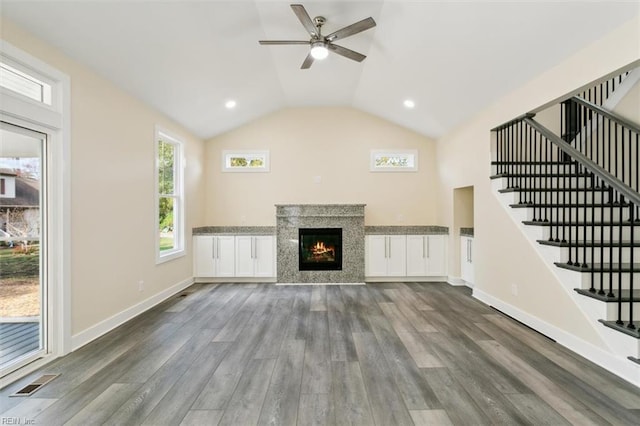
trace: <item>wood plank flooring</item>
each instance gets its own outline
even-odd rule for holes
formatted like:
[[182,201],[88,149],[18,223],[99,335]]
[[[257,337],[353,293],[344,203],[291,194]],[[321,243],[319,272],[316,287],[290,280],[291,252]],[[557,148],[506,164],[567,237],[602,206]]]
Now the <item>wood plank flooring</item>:
[[[197,284],[88,345],[0,391],[0,423],[17,419],[39,425],[374,425],[587,425],[640,425],[640,390],[472,298],[469,290],[440,283],[381,283],[364,286],[277,286],[270,284]],[[8,396],[41,374],[61,374],[29,398],[12,398]]]

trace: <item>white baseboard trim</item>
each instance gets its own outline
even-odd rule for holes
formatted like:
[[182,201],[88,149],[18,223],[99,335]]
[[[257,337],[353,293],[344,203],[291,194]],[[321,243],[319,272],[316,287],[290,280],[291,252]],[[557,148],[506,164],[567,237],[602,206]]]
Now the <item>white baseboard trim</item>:
[[454,286],[468,286],[468,283],[460,277],[448,276],[446,282],[451,285]]
[[112,330],[129,320],[137,316],[193,284],[195,279],[189,278],[170,287],[160,292],[137,304],[130,307],[95,325],[72,336],[71,340],[72,346],[72,352]]
[[399,282],[443,282],[447,281],[447,276],[434,276],[430,277],[420,276],[389,277],[370,277],[365,277],[365,282],[370,283]]
[[267,283],[276,283],[277,279],[274,277],[196,277],[194,283],[214,283],[218,284],[223,283],[256,283],[260,284]]
[[634,385],[640,387],[640,366],[627,359],[615,355],[607,351],[577,337],[551,324],[516,307],[490,295],[474,287],[473,292],[473,297],[494,308],[514,318],[546,336],[551,338],[561,345],[580,355]]

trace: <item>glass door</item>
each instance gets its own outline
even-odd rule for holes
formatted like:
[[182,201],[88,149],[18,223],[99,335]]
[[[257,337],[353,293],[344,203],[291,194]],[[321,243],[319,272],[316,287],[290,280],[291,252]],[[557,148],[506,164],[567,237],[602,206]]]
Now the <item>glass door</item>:
[[46,253],[46,164],[46,135],[35,131],[0,121],[0,301],[0,377],[42,356],[47,351],[47,337],[46,310],[47,306]]

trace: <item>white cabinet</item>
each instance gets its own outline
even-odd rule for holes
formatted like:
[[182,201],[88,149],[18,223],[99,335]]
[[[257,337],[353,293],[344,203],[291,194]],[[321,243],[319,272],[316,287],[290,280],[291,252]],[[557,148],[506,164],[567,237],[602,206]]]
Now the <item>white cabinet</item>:
[[407,235],[407,276],[445,276],[447,272],[446,239],[446,235]]
[[365,239],[366,244],[365,249],[366,256],[365,267],[365,276],[406,276],[406,235],[367,235]]
[[366,235],[365,276],[370,277],[443,277],[447,275],[447,235]]
[[272,236],[235,236],[235,277],[271,277],[275,276],[275,238]]
[[200,235],[194,237],[194,275],[197,277],[233,277],[235,272],[235,241],[234,236],[222,236]]
[[461,236],[461,250],[460,254],[461,266],[461,278],[465,281],[470,284],[474,283],[474,270],[473,259],[474,255],[473,246],[473,237],[465,236]]

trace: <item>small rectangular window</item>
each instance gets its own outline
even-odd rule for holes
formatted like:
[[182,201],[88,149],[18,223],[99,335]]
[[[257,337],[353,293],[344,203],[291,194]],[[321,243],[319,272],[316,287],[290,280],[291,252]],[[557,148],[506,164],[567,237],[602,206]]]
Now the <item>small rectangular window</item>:
[[52,105],[52,89],[51,85],[44,82],[34,76],[19,70],[3,62],[0,65],[0,86],[34,100],[48,105]]
[[184,250],[183,229],[184,229],[183,216],[184,203],[183,199],[182,162],[182,142],[162,132],[157,131],[156,136],[156,152],[157,216],[156,220],[157,226],[157,257],[160,262],[183,254]]

